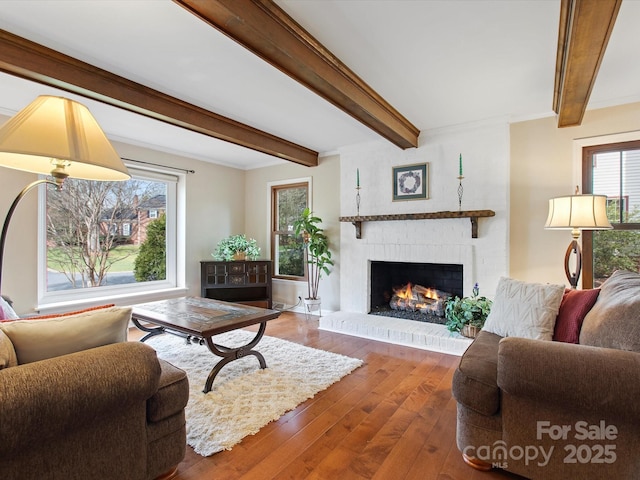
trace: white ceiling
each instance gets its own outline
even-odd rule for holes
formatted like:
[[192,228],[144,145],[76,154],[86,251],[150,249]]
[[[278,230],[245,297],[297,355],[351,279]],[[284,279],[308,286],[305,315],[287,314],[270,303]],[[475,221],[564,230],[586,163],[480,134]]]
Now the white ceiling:
[[[425,134],[430,129],[498,118],[513,121],[551,115],[560,0],[275,0],[288,13]],[[0,28],[188,102],[325,154],[341,147],[382,138],[169,0],[4,0],[0,2]],[[89,107],[111,139],[155,148],[247,170],[284,161],[279,159],[175,127],[87,99],[75,97]],[[592,93],[589,108],[640,101],[640,38],[635,27],[640,19],[640,0],[624,0]],[[0,73],[0,113],[12,115],[40,94],[72,95]]]

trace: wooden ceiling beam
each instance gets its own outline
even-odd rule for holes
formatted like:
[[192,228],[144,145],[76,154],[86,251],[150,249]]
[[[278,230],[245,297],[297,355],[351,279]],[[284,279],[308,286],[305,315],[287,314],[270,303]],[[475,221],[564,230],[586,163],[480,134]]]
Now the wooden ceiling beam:
[[404,149],[418,146],[419,130],[413,125],[309,33],[271,0],[173,0],[178,4],[311,90],[336,106],[396,145]]
[[0,29],[0,71],[76,94],[177,126],[306,166],[318,166],[317,152],[170,96],[71,57]]
[[558,116],[558,127],[577,126],[581,124],[609,39],[615,23],[622,0],[562,0],[561,6],[557,52],[553,108]]

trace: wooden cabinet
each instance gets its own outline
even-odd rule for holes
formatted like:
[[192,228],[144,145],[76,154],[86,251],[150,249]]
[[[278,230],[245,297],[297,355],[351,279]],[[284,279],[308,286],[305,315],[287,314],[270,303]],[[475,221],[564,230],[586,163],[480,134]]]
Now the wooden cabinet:
[[201,297],[239,303],[272,309],[272,266],[271,261],[201,261]]

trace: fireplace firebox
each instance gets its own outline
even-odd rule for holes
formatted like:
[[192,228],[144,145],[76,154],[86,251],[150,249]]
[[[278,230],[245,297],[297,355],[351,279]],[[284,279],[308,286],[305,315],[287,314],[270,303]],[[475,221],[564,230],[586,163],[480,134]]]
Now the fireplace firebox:
[[[370,283],[370,314],[389,316],[436,323],[444,323],[442,304],[450,296],[463,296],[463,266],[456,264],[446,264],[372,261],[370,267],[371,276]],[[399,300],[398,296],[404,296],[407,290],[413,293],[415,299]],[[434,300],[431,291],[438,292]]]

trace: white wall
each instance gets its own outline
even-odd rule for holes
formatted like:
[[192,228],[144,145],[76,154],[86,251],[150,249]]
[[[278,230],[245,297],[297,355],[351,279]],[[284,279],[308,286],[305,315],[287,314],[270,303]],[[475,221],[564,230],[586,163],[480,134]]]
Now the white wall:
[[[458,210],[458,167],[459,153],[463,154],[463,193],[462,210],[494,210],[496,217],[479,219],[479,234],[477,239],[471,238],[471,224],[469,219],[414,220],[371,222],[364,222],[362,226],[362,239],[355,239],[355,228],[349,222],[341,225],[341,310],[368,313],[369,305],[369,262],[373,260],[463,264],[464,294],[469,295],[475,282],[479,282],[482,294],[492,296],[500,276],[508,273],[508,191],[509,147],[508,124],[499,122],[422,132],[418,149],[402,150],[383,142],[341,150],[341,216],[352,216],[356,214],[356,169],[360,169],[361,199],[360,215],[372,215],[429,212]],[[392,201],[392,167],[425,162],[429,163],[429,199],[397,202]]]

